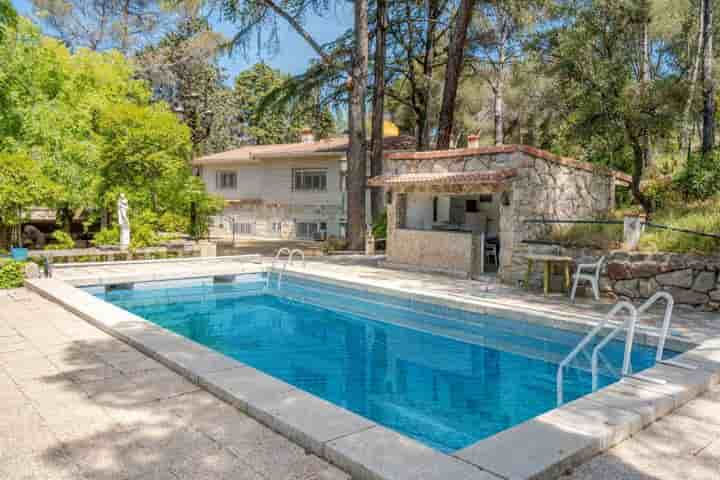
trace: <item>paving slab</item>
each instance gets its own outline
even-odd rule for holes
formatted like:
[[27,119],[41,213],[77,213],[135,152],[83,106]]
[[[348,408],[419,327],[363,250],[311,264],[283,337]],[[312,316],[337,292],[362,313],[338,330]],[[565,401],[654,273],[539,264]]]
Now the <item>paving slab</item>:
[[672,397],[656,390],[647,389],[642,385],[630,383],[624,379],[619,382],[606,387],[585,397],[589,400],[600,403],[609,407],[634,412],[640,416],[643,427],[670,413],[675,407],[675,402]]
[[598,453],[602,447],[602,441],[588,434],[582,433],[573,428],[544,421],[539,418],[535,418],[456,452],[454,456],[506,479],[552,478]]
[[204,375],[199,382],[202,387],[243,411],[254,411],[253,417],[263,419],[268,422],[272,421],[267,412],[261,406],[270,403],[274,403],[288,395],[295,388],[290,385],[269,376],[248,366],[211,373]]
[[498,477],[466,462],[443,454],[386,428],[378,426],[328,442],[325,446],[325,454],[335,464],[350,472],[353,479],[372,480],[388,478],[399,479],[447,480],[455,478],[485,480],[498,480]]
[[275,401],[264,403],[256,407],[268,410],[272,428],[317,454],[322,454],[324,443],[374,427],[376,423],[312,395],[300,390],[293,390],[283,396],[276,398]]

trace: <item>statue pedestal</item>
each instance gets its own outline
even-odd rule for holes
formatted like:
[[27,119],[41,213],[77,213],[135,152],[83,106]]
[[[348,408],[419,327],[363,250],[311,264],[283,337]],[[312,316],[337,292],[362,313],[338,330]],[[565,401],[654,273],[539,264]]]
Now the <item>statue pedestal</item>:
[[120,246],[122,250],[126,250],[129,248],[130,244],[130,228],[121,226],[120,229]]

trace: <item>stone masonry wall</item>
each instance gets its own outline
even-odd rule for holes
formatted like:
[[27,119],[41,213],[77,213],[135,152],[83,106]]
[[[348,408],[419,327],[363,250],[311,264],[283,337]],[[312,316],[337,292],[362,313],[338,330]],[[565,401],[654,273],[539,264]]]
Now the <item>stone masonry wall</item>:
[[519,177],[513,182],[511,206],[501,211],[501,240],[503,248],[512,247],[512,252],[503,253],[501,260],[501,277],[505,282],[512,283],[524,278],[527,268],[527,246],[521,242],[530,239],[547,237],[549,226],[540,224],[526,224],[525,220],[542,218],[550,219],[593,218],[610,210],[614,202],[614,181],[612,177],[588,171],[580,170],[542,159],[527,157],[528,167],[521,169]]
[[[600,288],[605,294],[619,298],[642,299],[648,298],[658,291],[668,291],[674,298],[676,303],[695,306],[707,310],[720,310],[720,257],[706,257],[682,254],[658,253],[637,253],[620,251],[606,252],[606,261],[601,274]],[[578,258],[580,263],[603,254],[602,252],[568,248],[564,248],[562,253]]]

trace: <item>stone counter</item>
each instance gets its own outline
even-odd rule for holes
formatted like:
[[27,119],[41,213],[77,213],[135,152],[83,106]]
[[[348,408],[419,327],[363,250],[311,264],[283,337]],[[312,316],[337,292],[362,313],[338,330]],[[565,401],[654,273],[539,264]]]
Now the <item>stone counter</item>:
[[473,273],[474,245],[475,234],[464,232],[435,231],[400,229],[394,229],[392,233],[392,240],[388,243],[386,255],[387,261],[392,264],[412,265],[422,269],[441,271],[465,277],[469,276]]

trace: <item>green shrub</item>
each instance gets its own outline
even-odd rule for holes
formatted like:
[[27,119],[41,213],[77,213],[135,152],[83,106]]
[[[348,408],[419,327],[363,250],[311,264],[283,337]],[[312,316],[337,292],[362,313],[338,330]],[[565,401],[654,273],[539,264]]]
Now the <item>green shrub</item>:
[[[143,248],[157,245],[159,242],[159,238],[153,226],[148,224],[131,223],[131,241],[130,248],[133,249]],[[94,246],[109,245],[117,245],[120,241],[120,231],[118,226],[114,226],[100,231],[95,234],[92,242]]]
[[704,157],[698,154],[691,155],[682,171],[676,176],[675,181],[679,189],[690,199],[701,200],[707,199],[720,192],[720,154],[714,153]]
[[[720,234],[720,193],[713,197],[702,201],[688,202],[679,202],[667,206],[653,215],[651,222],[657,224],[706,233]],[[720,254],[720,240],[681,232],[647,227],[641,237],[639,248],[643,251],[648,251],[708,254]]]
[[120,239],[120,232],[118,226],[114,226],[112,227],[103,229],[96,233],[95,234],[91,243],[96,246],[111,245],[115,245],[119,243]]
[[52,233],[50,237],[54,242],[45,247],[46,250],[62,250],[71,249],[75,247],[75,243],[71,235],[66,232],[62,230],[57,230]]
[[333,236],[329,236],[323,243],[321,248],[324,254],[328,254],[335,251],[339,251],[346,250],[349,244],[346,240]]
[[13,261],[9,261],[3,264],[0,264],[0,289],[18,288],[23,286],[24,274],[24,262]]
[[387,238],[387,211],[385,210],[375,219],[372,228],[372,232],[373,236],[377,239],[383,239]]
[[177,233],[181,232],[184,233],[188,231],[189,227],[189,221],[185,216],[170,212],[166,212],[159,217],[158,223],[159,229],[164,232]]
[[138,225],[131,225],[131,249],[143,248],[158,245],[159,239],[155,231],[151,225],[145,224]]

